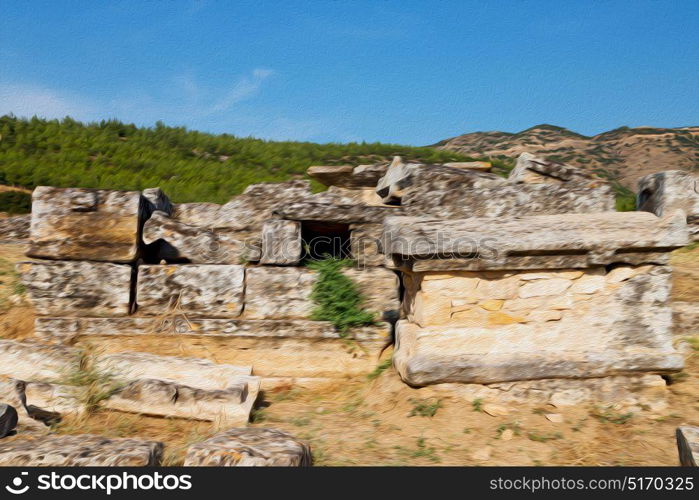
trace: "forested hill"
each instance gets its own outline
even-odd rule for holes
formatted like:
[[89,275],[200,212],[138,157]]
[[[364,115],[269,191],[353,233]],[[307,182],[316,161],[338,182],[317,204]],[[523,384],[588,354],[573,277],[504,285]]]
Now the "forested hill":
[[413,160],[436,163],[469,159],[456,152],[379,143],[319,144],[304,142],[279,142],[203,133],[180,127],[169,127],[159,123],[153,128],[138,127],[112,120],[86,124],[67,118],[62,120],[22,119],[11,116],[0,116],[0,184],[28,188],[43,185],[135,190],[159,186],[176,202],[203,201],[223,203],[252,183],[304,178],[307,167],[314,165],[355,164],[380,162],[397,154]]

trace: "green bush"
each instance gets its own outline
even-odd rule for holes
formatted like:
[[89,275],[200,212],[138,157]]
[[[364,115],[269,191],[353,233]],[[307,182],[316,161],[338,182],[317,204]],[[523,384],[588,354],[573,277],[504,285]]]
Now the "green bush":
[[11,214],[23,214],[31,212],[31,194],[19,191],[5,191],[0,193],[0,212],[3,212]]
[[308,267],[318,272],[318,278],[314,284],[311,296],[316,305],[311,315],[311,319],[319,321],[330,321],[340,333],[344,336],[350,328],[354,327],[370,325],[375,322],[374,315],[362,308],[363,299],[354,282],[342,272],[343,268],[349,267],[352,263],[351,261],[332,258],[327,258],[323,260],[309,262]]

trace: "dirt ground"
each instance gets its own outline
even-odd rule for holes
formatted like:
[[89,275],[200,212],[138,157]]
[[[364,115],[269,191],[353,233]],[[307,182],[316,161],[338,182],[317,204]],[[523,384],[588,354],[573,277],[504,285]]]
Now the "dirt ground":
[[[284,429],[312,444],[315,465],[678,465],[674,431],[679,424],[699,425],[699,337],[693,337],[679,333],[677,339],[687,356],[685,371],[672,377],[668,390],[668,408],[660,413],[645,410],[631,414],[612,408],[589,406],[559,408],[533,405],[501,405],[496,416],[488,415],[480,402],[447,398],[430,388],[414,389],[406,386],[386,363],[372,375],[345,381],[323,390],[281,389],[264,394],[253,416],[252,426]],[[99,411],[89,417],[78,421],[65,420],[54,429],[61,433],[93,433],[111,436],[136,436],[161,440],[166,443],[166,465],[181,465],[187,445],[205,438],[214,432],[210,424],[171,418],[156,418],[110,411]],[[11,266],[22,258],[23,249],[17,245],[0,245],[0,336],[14,338],[30,337],[33,317],[30,307],[12,298],[20,291]],[[699,247],[673,253],[675,273],[674,298],[684,301],[699,301]]]

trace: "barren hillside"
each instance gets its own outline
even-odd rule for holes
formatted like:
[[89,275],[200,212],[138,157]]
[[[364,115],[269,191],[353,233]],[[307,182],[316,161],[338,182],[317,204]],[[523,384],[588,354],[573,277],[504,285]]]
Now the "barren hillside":
[[669,169],[699,170],[699,126],[668,129],[644,127],[634,128],[623,127],[590,137],[585,136],[560,127],[542,124],[517,133],[497,132],[475,132],[444,140],[434,145],[440,149],[458,152],[463,154],[496,157],[515,157],[526,151],[554,160],[593,170],[603,176],[617,180],[626,187],[635,190],[637,180],[646,174]]

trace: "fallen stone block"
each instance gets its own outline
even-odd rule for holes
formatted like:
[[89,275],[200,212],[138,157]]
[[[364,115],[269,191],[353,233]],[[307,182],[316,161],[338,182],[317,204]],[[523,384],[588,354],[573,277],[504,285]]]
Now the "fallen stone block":
[[252,366],[237,366],[226,364],[218,364],[204,359],[150,354],[141,352],[125,352],[103,355],[98,357],[97,366],[104,372],[112,374],[113,378],[118,381],[128,382],[139,379],[156,379],[161,381],[175,383],[206,390],[225,390],[238,382],[241,376],[249,376],[252,372]]
[[508,176],[508,181],[518,183],[559,183],[575,181],[585,181],[599,178],[579,168],[552,161],[547,160],[526,152],[521,154],[518,158],[515,166]]
[[461,270],[575,268],[622,263],[634,265],[645,263],[666,263],[669,251],[688,244],[687,226],[682,212],[662,218],[642,212],[609,212],[589,215],[565,214],[533,216],[502,219],[490,217],[449,220],[413,217],[392,217],[385,220],[381,246],[384,252],[397,262],[396,266],[415,271],[438,270]]
[[18,415],[17,411],[13,406],[4,403],[0,403],[0,439],[1,439],[7,436],[16,428],[18,421]]
[[687,216],[687,221],[690,227],[690,232],[694,240],[699,240],[699,174],[692,172],[674,170],[648,175],[639,180],[638,186],[637,209],[653,213],[658,216],[663,216],[681,209]]
[[188,316],[229,317],[239,316],[243,308],[244,284],[245,269],[239,265],[205,265],[190,264],[186,265],[147,265],[139,266],[136,293],[137,311],[139,315],[152,316],[161,316],[177,314],[184,314]]
[[350,165],[336,166],[312,166],[307,169],[307,173],[310,177],[327,186],[339,187],[348,189],[375,188],[378,181],[385,173],[388,167],[388,163],[379,163],[381,164],[361,165],[354,167]]
[[302,252],[301,223],[296,221],[278,220],[271,220],[264,222],[262,230],[262,248],[260,264],[271,265],[296,265],[300,261]]
[[187,263],[198,264],[239,264],[245,260],[258,260],[259,249],[248,233],[212,229],[186,224],[169,217],[163,212],[156,211],[145,224],[143,230],[143,241],[147,245],[146,256],[149,262]]
[[191,445],[187,451],[184,466],[310,466],[312,462],[311,450],[309,445],[298,440],[289,434],[275,429],[251,428],[236,428],[217,435],[205,441]]
[[676,431],[676,437],[678,449],[680,466],[699,466],[699,427],[693,426],[679,426]]
[[112,191],[92,189],[59,188],[39,186],[33,191],[32,214],[30,234],[30,243],[27,255],[31,257],[61,260],[85,260],[129,263],[137,260],[139,247],[139,235],[142,224],[148,214],[149,204],[144,202],[140,192],[134,191]]
[[34,261],[18,263],[17,269],[37,314],[41,316],[62,316],[66,315],[85,316],[127,316],[130,311],[130,296],[133,270],[131,266],[108,263],[80,261],[57,261],[43,262]]
[[0,375],[24,380],[39,381],[53,381],[58,380],[65,376],[78,361],[78,350],[70,347],[58,345],[46,345],[34,342],[26,341],[0,340]]
[[155,379],[142,379],[131,382],[103,403],[104,407],[121,411],[151,415],[175,417],[214,422],[217,427],[245,426],[249,419],[250,413],[259,393],[260,387],[260,377],[239,376],[225,389],[207,390]]
[[159,465],[163,451],[163,444],[159,442],[134,439],[112,439],[91,435],[51,435],[25,440],[15,440],[11,442],[0,442],[0,466],[48,466],[52,467],[67,466],[154,466]]

